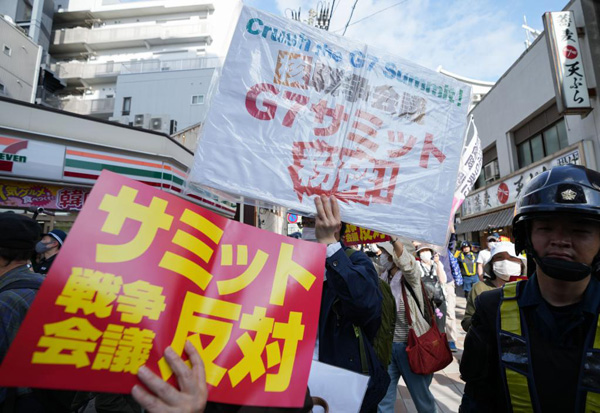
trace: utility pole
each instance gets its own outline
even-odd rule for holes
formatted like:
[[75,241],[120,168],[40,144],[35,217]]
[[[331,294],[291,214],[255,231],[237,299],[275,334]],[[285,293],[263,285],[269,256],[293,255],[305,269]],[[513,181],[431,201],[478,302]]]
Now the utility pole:
[[301,14],[301,8],[297,8],[299,10],[287,9],[291,12],[289,18],[296,21],[303,22],[313,27],[328,31],[333,13],[336,0],[331,3],[319,1],[316,9],[309,9],[307,20],[303,21]]

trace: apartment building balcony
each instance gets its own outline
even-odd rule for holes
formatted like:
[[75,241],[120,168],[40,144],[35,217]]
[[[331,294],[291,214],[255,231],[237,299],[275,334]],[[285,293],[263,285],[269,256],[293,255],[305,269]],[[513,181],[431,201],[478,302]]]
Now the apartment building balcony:
[[50,48],[51,55],[90,53],[99,50],[121,49],[159,46],[172,44],[195,43],[210,44],[212,39],[209,33],[209,24],[205,19],[191,23],[185,24],[159,24],[155,23],[149,24],[120,27],[120,25],[113,25],[96,28],[87,28],[79,27],[54,30]]
[[109,117],[112,116],[114,108],[115,100],[114,98],[93,99],[84,100],[86,99],[71,98],[62,100],[61,105],[62,110],[83,115],[86,115],[108,120]]
[[125,62],[109,62],[103,63],[81,62],[64,62],[51,65],[52,70],[71,87],[87,87],[91,85],[116,81],[119,74],[157,72],[179,70],[186,70],[210,68],[218,67],[221,63],[221,59],[217,57],[197,57],[199,58],[170,60],[149,59],[143,60],[133,60]]

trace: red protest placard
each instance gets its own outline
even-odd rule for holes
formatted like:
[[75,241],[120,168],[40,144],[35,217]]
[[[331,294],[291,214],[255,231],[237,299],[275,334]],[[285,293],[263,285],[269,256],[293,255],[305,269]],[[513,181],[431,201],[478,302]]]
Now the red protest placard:
[[144,364],[175,386],[174,376],[162,356],[167,345],[182,355],[185,341],[189,340],[199,351],[204,362],[211,401],[250,405],[291,407],[303,405],[317,329],[325,260],[325,246],[285,237],[229,220],[172,195],[104,170],[95,186],[39,292],[0,369],[0,386],[14,386],[126,393],[138,382],[136,372]]
[[355,226],[356,225],[347,224],[343,239],[344,244],[349,246],[353,245],[375,243],[385,242],[390,240],[390,237],[385,234],[378,232]]

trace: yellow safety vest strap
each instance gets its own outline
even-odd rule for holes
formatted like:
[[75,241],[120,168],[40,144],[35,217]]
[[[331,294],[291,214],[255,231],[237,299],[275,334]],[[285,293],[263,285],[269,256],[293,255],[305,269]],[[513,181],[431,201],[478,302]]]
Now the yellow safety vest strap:
[[460,254],[461,258],[462,264],[465,270],[465,273],[470,276],[472,276],[476,274],[476,264],[477,266],[475,259],[473,262],[472,269],[470,272],[465,260],[465,254],[463,253]]
[[600,393],[588,392],[586,398],[585,413],[599,413],[600,411]]
[[528,381],[526,376],[513,370],[506,368],[505,371],[512,408],[514,413],[528,412],[529,413],[533,411],[528,384]]
[[594,349],[600,349],[600,316],[597,321],[597,325],[595,333],[594,346],[593,344]]
[[520,315],[519,307],[516,298],[518,282],[504,284],[503,291],[503,298],[500,310],[501,322],[501,330],[520,336],[522,335]]

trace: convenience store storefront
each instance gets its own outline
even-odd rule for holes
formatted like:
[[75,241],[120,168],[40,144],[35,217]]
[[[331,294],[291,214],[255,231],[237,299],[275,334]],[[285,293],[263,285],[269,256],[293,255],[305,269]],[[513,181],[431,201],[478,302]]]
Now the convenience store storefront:
[[0,211],[13,210],[18,212],[44,210],[37,218],[46,231],[55,228],[69,230],[102,170],[106,169],[175,194],[229,218],[234,218],[237,205],[209,191],[188,190],[185,185],[189,168],[193,161],[193,153],[166,135],[50,109],[8,99],[0,98]]

